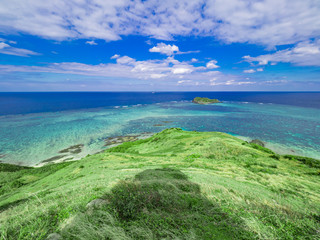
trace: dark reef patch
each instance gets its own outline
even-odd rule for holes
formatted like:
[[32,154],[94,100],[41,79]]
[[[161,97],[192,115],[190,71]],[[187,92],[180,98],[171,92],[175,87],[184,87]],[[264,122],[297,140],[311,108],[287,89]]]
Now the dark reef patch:
[[56,161],[59,160],[60,160],[67,156],[68,155],[58,155],[60,156],[55,156],[48,159],[42,161],[43,163]]
[[60,151],[58,152],[61,153],[66,153],[77,154],[81,152],[83,147],[84,147],[84,144],[76,144],[78,145],[74,145]]
[[130,142],[138,140],[139,135],[130,135],[132,136],[128,135],[130,136],[121,136],[113,137],[109,137],[106,139],[105,140],[105,146],[107,146],[119,144],[126,142]]

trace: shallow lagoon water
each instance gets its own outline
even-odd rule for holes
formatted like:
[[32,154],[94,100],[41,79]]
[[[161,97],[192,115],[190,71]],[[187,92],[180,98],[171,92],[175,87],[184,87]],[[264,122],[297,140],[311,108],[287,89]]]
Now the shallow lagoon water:
[[257,138],[268,143],[266,145],[281,153],[287,153],[307,156],[320,159],[320,109],[274,104],[268,104],[244,102],[227,102],[211,105],[200,105],[194,104],[189,101],[169,102],[116,106],[54,112],[6,115],[0,117],[0,161],[17,164],[28,165],[35,165],[47,159],[61,155],[59,151],[78,144],[84,145],[80,152],[71,156],[75,159],[80,159],[88,154],[92,154],[107,148],[104,140],[109,137],[146,133],[154,133],[170,127],[179,127],[185,130],[208,131],[219,131],[228,133],[233,135],[252,139]]

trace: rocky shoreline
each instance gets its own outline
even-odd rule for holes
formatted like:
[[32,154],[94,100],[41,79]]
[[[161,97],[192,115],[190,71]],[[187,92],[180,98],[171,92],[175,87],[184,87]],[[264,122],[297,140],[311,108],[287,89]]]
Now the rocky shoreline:
[[[65,162],[79,160],[76,154],[80,154],[83,150],[85,146],[84,144],[76,144],[64,149],[60,150],[57,155],[50,158],[46,159],[35,165],[32,167],[41,167],[48,164]],[[120,136],[108,137],[104,140],[105,144],[104,145],[105,149],[98,151],[92,154],[98,154],[105,151],[107,149],[111,147],[114,147],[121,144],[125,142],[129,142],[147,138],[153,135],[153,133],[149,132],[144,132],[139,134],[133,135],[128,135]]]

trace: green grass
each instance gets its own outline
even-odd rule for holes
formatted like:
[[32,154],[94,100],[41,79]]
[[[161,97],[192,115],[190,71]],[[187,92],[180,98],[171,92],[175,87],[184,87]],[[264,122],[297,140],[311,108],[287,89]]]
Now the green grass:
[[[120,228],[127,238],[138,239],[152,238],[153,239],[166,239],[170,238],[189,239],[193,238],[200,239],[246,239],[254,235],[247,231],[242,221],[235,219],[231,219],[220,207],[209,200],[201,194],[199,185],[189,181],[187,176],[179,170],[167,168],[162,169],[149,169],[139,173],[132,179],[121,181],[114,186],[109,193],[103,197],[106,203],[97,209],[84,212],[78,217],[66,228],[62,231],[63,239],[74,239],[76,238],[85,239],[90,236],[90,239],[101,239],[101,236],[108,236],[108,232],[104,232],[105,217],[106,213],[112,221],[113,228]],[[81,226],[89,226],[89,228],[84,228]]]
[[[0,164],[0,239],[44,239],[51,233],[57,232],[67,239],[319,239],[320,229],[320,187],[319,160],[294,156],[280,156],[267,149],[250,144],[224,133],[212,132],[186,132],[179,129],[168,129],[147,139],[125,143],[101,153],[73,162],[48,165],[41,168],[30,168]],[[96,198],[104,199],[105,204],[96,208],[85,208],[88,203]]]
[[303,163],[304,164],[305,164],[313,168],[317,168],[320,169],[320,161],[318,160],[306,157],[291,155],[284,155],[283,157],[287,159],[298,161]]

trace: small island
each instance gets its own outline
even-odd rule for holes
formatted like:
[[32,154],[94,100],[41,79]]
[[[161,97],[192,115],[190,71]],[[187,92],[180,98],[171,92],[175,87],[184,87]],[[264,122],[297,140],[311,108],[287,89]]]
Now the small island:
[[220,103],[221,102],[217,99],[212,99],[201,97],[196,97],[191,101],[194,103],[207,105],[206,104]]

